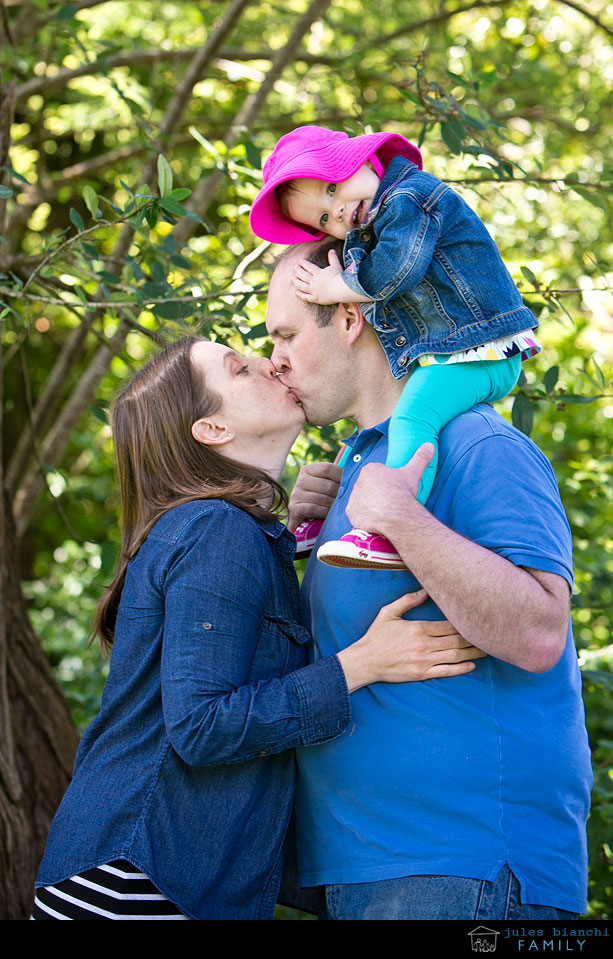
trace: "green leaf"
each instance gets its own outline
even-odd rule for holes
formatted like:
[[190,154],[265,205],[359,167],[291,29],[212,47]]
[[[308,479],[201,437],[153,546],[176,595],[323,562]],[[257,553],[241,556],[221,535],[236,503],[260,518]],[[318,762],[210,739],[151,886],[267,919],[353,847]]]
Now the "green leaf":
[[83,252],[89,257],[93,259],[97,259],[100,258],[100,253],[96,247],[92,244],[84,242],[83,241],[80,245]]
[[3,185],[0,185],[0,198],[8,198],[13,196],[13,190]]
[[26,177],[19,173],[10,166],[2,166],[1,169],[11,174],[15,178],[28,185],[31,183]]
[[123,179],[119,180],[121,186],[131,195],[129,196],[134,196],[133,190],[127,185]]
[[184,206],[169,196],[166,196],[159,200],[159,206],[167,212],[180,217],[185,216],[188,212]]
[[539,284],[536,277],[532,271],[526,266],[522,266],[521,271],[524,277],[536,288],[538,288]]
[[154,229],[158,221],[159,215],[159,211],[156,204],[153,204],[145,210],[145,217],[150,228]]
[[446,121],[441,121],[440,126],[442,139],[452,154],[458,154],[462,152],[462,140],[458,137],[450,123]]
[[190,270],[191,266],[190,262],[184,257],[178,254],[173,254],[170,258],[171,263],[181,269],[186,270]]
[[157,162],[158,176],[158,182],[159,192],[161,197],[166,197],[172,192],[173,174],[170,165],[165,157],[159,153]]
[[451,128],[459,140],[462,141],[466,138],[467,132],[465,128],[458,118],[453,116],[449,116],[447,122],[448,126]]
[[421,105],[419,99],[411,92],[403,88],[397,88],[399,94],[405,99],[419,106]]
[[96,193],[91,186],[87,185],[83,189],[83,198],[88,209],[92,217],[96,218],[98,214],[98,198]]
[[191,192],[188,188],[176,188],[171,191],[169,195],[170,197],[180,201],[187,198]]
[[190,134],[203,146],[207,153],[214,157],[215,159],[223,164],[224,160],[221,154],[217,148],[198,131],[195,127],[191,126],[189,129]]
[[84,230],[84,223],[82,218],[78,212],[72,208],[70,210],[70,219],[77,229],[80,232]]
[[603,394],[592,395],[592,396],[573,394],[559,394],[555,399],[568,404],[588,404],[603,398]]
[[423,144],[425,140],[428,127],[428,123],[424,123],[421,129],[419,136],[417,145],[419,150]]
[[533,407],[531,402],[525,394],[521,392],[516,395],[512,409],[512,424],[523,433],[529,437],[533,424]]
[[261,170],[262,166],[262,159],[261,152],[257,146],[249,141],[245,144],[246,158],[251,167],[257,170]]
[[547,393],[551,393],[558,382],[559,374],[559,367],[556,364],[546,371],[543,378],[543,384]]
[[58,20],[63,21],[73,19],[78,9],[73,5],[69,4],[61,7],[60,8],[55,15]]
[[261,338],[267,336],[267,329],[266,324],[262,322],[251,328],[247,331],[246,336],[248,338]]
[[100,270],[97,274],[101,281],[103,281],[115,285],[121,282],[119,277],[105,270]]
[[595,375],[599,385],[600,389],[604,390],[605,386],[605,378],[603,372],[599,366],[595,358],[592,356],[592,360],[595,370]]
[[98,420],[104,424],[108,424],[108,416],[103,408],[91,405],[90,407],[90,411]]

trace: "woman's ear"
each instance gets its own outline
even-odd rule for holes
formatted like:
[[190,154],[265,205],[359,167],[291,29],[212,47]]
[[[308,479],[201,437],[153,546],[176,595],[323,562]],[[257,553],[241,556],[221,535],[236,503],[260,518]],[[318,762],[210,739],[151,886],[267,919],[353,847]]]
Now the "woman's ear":
[[234,435],[227,427],[216,424],[206,419],[199,419],[193,423],[191,429],[192,435],[196,441],[205,445],[218,446],[223,446],[234,439]]

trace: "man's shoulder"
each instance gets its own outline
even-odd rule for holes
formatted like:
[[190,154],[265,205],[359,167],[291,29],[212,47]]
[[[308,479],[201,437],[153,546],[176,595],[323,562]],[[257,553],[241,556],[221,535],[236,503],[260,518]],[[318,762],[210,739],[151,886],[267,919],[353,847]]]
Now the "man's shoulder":
[[493,492],[516,496],[523,490],[528,496],[537,492],[559,502],[558,485],[551,463],[539,447],[527,436],[518,430],[488,404],[481,404],[450,421],[441,432],[439,439],[439,464],[437,478],[441,486],[450,481],[452,486],[462,483],[468,496],[467,484],[472,486],[470,497],[491,496]]
[[544,457],[542,452],[532,440],[513,426],[490,405],[483,403],[456,417],[445,426],[440,435],[441,452],[459,456],[483,443],[482,455],[488,455],[492,444],[483,441],[492,440],[505,441],[516,445],[518,451],[524,451],[524,455]]

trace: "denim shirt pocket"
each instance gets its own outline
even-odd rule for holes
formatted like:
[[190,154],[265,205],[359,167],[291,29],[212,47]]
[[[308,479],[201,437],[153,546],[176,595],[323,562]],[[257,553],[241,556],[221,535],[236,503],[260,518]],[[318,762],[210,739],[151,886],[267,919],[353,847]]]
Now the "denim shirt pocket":
[[252,661],[249,677],[249,682],[263,679],[280,678],[286,674],[305,665],[307,661],[306,646],[311,638],[309,633],[301,624],[277,617],[264,616],[262,623],[259,643]]

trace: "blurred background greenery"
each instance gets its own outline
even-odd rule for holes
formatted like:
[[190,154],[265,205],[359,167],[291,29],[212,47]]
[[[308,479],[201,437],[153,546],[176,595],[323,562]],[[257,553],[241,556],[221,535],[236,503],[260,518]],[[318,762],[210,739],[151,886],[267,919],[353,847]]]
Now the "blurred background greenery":
[[[553,463],[575,538],[576,586],[572,603],[596,777],[590,832],[590,915],[611,918],[611,823],[613,818],[612,731],[613,505],[611,474],[613,321],[611,253],[612,23],[609,6],[600,2],[380,0],[288,0],[277,2],[168,2],[15,0],[3,3],[3,91],[0,106],[0,309],[2,320],[4,480],[18,532],[20,565],[29,615],[82,731],[96,711],[107,667],[88,640],[94,605],[110,579],[120,540],[107,409],[117,388],[161,343],[186,331],[204,333],[248,352],[270,352],[263,326],[269,263],[276,251],[250,234],[247,212],[261,182],[261,163],[280,135],[301,124],[313,123],[354,133],[397,130],[421,145],[426,168],[455,186],[485,221],[540,325],[544,352],[526,365],[522,384],[500,409],[541,446]],[[333,457],[350,424],[305,432],[296,444],[285,475],[289,486],[304,461]]]

